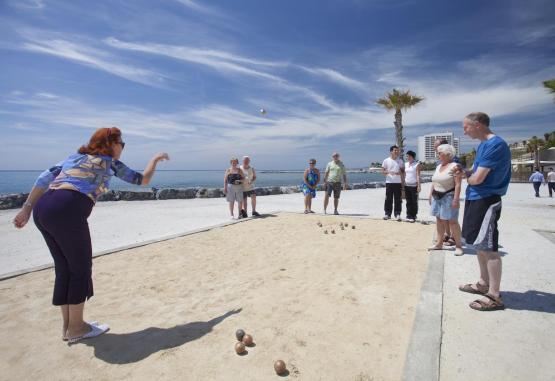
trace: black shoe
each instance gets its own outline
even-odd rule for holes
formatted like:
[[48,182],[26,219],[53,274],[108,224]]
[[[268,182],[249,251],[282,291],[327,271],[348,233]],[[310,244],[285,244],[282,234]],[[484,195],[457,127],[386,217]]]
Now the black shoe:
[[252,216],[257,217],[261,216],[260,215],[258,212],[254,211],[252,212]]
[[240,213],[242,218],[248,218],[247,212],[245,210],[241,210],[241,211]]

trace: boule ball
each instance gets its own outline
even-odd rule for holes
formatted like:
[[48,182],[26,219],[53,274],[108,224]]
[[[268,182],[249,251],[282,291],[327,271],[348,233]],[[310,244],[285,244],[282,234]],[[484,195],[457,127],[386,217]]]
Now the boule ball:
[[237,354],[241,354],[245,352],[246,351],[245,344],[241,342],[237,342],[235,345],[235,350]]
[[352,229],[354,230],[355,229],[355,225],[352,225]]
[[277,374],[280,375],[286,372],[286,365],[284,361],[280,360],[276,360],[274,364],[274,368]]
[[333,234],[335,234],[335,230],[332,229],[331,232]]
[[341,230],[344,230],[344,226],[341,226]]
[[251,335],[247,334],[245,334],[242,340],[243,343],[247,346],[249,346],[253,344],[253,337]]
[[242,341],[243,338],[245,334],[245,331],[242,329],[238,329],[235,334],[236,334],[236,337],[238,341]]
[[347,223],[345,223],[344,226],[347,227],[350,225]]
[[328,234],[328,230],[324,230],[324,234]]

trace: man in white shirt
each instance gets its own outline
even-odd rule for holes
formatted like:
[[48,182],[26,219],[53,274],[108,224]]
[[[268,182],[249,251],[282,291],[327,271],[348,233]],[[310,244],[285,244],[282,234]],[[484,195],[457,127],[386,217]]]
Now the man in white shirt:
[[396,221],[401,221],[401,214],[402,204],[401,200],[402,188],[404,185],[404,162],[399,157],[399,147],[395,145],[390,147],[390,156],[383,161],[382,166],[382,172],[386,177],[386,197],[384,205],[384,209],[385,213],[384,220],[387,220],[391,218],[393,203],[394,205],[394,213]]
[[555,191],[555,172],[553,168],[549,168],[550,172],[547,175],[547,181],[549,192],[549,197],[553,197],[552,196],[553,191]]

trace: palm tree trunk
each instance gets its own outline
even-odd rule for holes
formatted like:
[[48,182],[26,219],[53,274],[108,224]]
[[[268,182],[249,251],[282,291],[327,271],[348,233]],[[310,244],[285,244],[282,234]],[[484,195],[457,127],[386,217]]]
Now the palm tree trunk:
[[396,143],[399,148],[400,153],[400,157],[403,158],[404,152],[404,144],[403,131],[402,118],[402,114],[400,109],[397,109],[395,115],[395,121],[394,123],[395,127]]

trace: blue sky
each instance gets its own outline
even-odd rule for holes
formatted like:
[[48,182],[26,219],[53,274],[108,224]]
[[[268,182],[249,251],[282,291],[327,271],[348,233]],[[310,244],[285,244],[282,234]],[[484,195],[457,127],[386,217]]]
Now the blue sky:
[[[206,1],[197,0],[123,1],[1,0],[0,7],[0,133],[2,137],[0,169],[43,169],[64,158],[85,141],[96,128],[115,125],[122,129],[127,144],[122,161],[140,169],[155,152],[167,151],[173,159],[164,169],[218,169],[226,167],[230,157],[250,154],[257,168],[280,169],[303,168],[309,156],[325,163],[334,149],[340,151],[348,167],[364,166],[384,158],[394,139],[393,115],[375,106],[375,100],[393,88],[409,89],[426,100],[403,115],[408,148],[416,148],[416,136],[432,132],[452,131],[462,136],[461,120],[467,113],[479,110],[490,114],[494,131],[511,142],[555,130],[555,104],[540,82],[555,77],[555,2],[550,0],[448,1],[399,0],[275,1],[266,0]],[[477,144],[463,137],[463,151]]]

